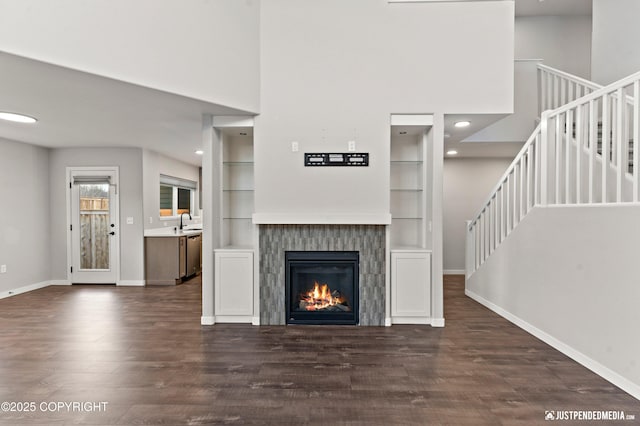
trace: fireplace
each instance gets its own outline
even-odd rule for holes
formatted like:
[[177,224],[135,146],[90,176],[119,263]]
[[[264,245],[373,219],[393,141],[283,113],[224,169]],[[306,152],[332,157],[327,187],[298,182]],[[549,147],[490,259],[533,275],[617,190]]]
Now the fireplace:
[[286,324],[349,324],[354,325],[358,323],[359,281],[359,253],[354,251],[285,251],[285,286]]

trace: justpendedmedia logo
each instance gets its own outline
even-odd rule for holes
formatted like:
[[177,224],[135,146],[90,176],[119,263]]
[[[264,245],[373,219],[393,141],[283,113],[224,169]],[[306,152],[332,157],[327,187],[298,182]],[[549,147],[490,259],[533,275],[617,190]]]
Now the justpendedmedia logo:
[[612,420],[635,420],[635,414],[627,414],[621,410],[545,410],[545,421],[581,420],[587,421]]

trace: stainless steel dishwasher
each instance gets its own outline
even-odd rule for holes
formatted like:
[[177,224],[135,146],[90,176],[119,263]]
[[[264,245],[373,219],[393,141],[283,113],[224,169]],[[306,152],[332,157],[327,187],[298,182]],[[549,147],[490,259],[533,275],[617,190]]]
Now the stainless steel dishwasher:
[[199,272],[200,268],[201,242],[201,235],[192,235],[187,238],[187,276],[191,276]]

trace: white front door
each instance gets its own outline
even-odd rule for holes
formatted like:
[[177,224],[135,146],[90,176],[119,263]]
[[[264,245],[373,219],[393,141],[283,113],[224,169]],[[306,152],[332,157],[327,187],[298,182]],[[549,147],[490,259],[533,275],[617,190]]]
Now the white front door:
[[70,275],[72,283],[96,283],[101,284],[116,283],[118,278],[118,260],[119,234],[118,219],[119,215],[118,206],[118,175],[117,168],[108,168],[68,168],[70,199],[70,218],[69,235],[71,260]]

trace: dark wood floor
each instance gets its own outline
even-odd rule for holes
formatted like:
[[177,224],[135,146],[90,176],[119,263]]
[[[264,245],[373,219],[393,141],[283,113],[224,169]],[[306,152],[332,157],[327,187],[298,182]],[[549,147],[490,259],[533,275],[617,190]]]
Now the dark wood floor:
[[[640,423],[640,402],[463,295],[463,277],[445,277],[445,329],[426,326],[356,327],[218,325],[211,327],[200,327],[200,282],[196,280],[174,287],[120,288],[109,286],[50,287],[0,301],[0,401],[36,402],[36,412],[0,412],[0,424],[15,425],[91,424],[98,425],[304,424],[353,425],[544,425],[545,410],[622,410],[637,417],[621,424]],[[104,412],[42,412],[41,402],[108,402]]]

